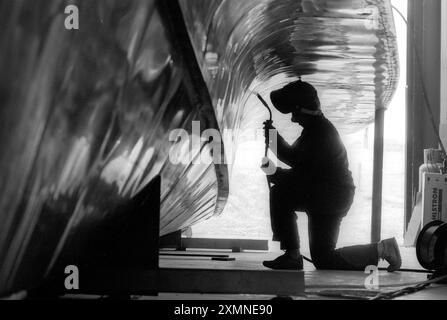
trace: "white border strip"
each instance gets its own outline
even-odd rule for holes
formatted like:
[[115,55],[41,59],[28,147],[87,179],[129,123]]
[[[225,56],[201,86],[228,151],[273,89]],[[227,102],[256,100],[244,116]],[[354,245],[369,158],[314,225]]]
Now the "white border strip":
[[441,1],[441,74],[440,89],[441,95],[440,100],[441,110],[441,122],[447,123],[447,1]]
[[443,0],[445,1],[441,1],[441,26],[440,63],[440,132],[441,138],[444,144],[447,145],[447,1]]

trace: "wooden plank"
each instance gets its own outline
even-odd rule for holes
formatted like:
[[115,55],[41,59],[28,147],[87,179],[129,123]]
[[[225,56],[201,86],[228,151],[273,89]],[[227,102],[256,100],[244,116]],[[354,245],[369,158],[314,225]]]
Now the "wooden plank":
[[97,269],[95,270],[88,270],[84,272],[80,272],[79,290],[75,292],[66,292],[72,294],[81,294],[108,295],[118,295],[122,294],[135,295],[158,295],[158,287],[159,275],[158,270],[140,269]]
[[209,294],[213,293],[230,294],[254,294],[277,295],[304,295],[304,272],[300,271],[252,270],[180,269],[166,269],[155,270],[133,269],[123,270],[91,270],[83,274],[80,283],[80,290],[75,293],[99,294],[103,295],[114,294],[151,295],[157,292],[176,293],[192,293]]
[[248,294],[285,295],[304,295],[304,272],[300,271],[252,270],[231,270],[199,269],[160,269],[159,278],[159,292],[196,293]]
[[160,256],[174,257],[178,257],[181,259],[185,257],[189,257],[206,258],[229,258],[229,255],[211,254],[200,254],[180,253],[174,253],[160,252],[159,255]]
[[268,240],[237,239],[223,239],[201,238],[182,238],[182,248],[208,249],[230,249],[255,250],[268,251]]

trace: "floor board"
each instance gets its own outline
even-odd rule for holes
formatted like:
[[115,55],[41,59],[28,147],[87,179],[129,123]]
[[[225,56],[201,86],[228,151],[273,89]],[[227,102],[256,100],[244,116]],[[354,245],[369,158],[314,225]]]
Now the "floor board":
[[[184,254],[192,253],[209,254],[226,254],[237,259],[233,261],[214,261],[209,258],[202,257],[166,256],[160,257],[160,268],[167,268],[223,270],[242,270],[265,271],[267,275],[271,271],[262,266],[262,261],[273,259],[281,253],[276,250],[265,252],[250,252],[234,253],[230,251],[220,250],[187,250]],[[294,300],[335,299],[317,295],[321,290],[337,290],[344,289],[365,290],[364,282],[368,274],[358,271],[326,271],[316,270],[311,263],[304,262],[305,296],[292,296]],[[273,290],[272,294],[257,295],[253,294],[216,294],[160,293],[157,297],[149,296],[134,297],[135,299],[150,300],[269,300],[276,297]],[[383,292],[395,290],[427,279],[427,273],[399,272],[389,273],[385,271],[379,271],[379,289]],[[409,295],[397,298],[401,300],[423,299],[434,300],[447,300],[447,285],[435,285],[425,290]],[[422,269],[417,261],[414,248],[402,248],[403,268]],[[77,298],[72,296],[66,296],[66,298]],[[381,266],[386,266],[386,263],[381,263]]]
[[[294,299],[327,299],[317,295],[319,291],[327,289],[360,289],[365,290],[364,282],[368,275],[363,272],[353,271],[326,271],[316,270],[312,264],[305,262],[305,275],[306,297],[294,297]],[[236,261],[212,261],[212,259],[180,257],[163,257],[160,261],[160,266],[164,268],[173,268],[181,266],[183,268],[241,269],[252,270],[268,270],[262,266],[262,260],[274,259],[280,253],[276,251],[271,252],[251,252],[235,253],[227,252],[231,257],[235,257]],[[423,273],[407,272],[401,272],[389,273],[385,271],[379,271],[379,287],[381,291],[389,291],[398,289],[404,286],[411,285],[427,279],[427,274]],[[261,299],[271,299],[275,295],[207,295],[161,294],[155,299],[203,299],[207,300],[234,299],[240,300]],[[422,291],[418,293],[398,298],[401,299],[447,299],[447,286],[435,286],[427,290]],[[403,268],[422,269],[417,261],[414,248],[402,248]],[[195,253],[204,251],[192,250],[188,250],[187,252]],[[387,263],[381,263],[381,266],[385,267]],[[226,251],[216,251],[221,254]]]

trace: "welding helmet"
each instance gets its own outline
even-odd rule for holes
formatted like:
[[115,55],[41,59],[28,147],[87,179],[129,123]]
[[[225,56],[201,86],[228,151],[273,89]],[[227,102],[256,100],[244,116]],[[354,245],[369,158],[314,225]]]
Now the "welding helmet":
[[296,111],[300,111],[302,113],[316,116],[321,114],[320,103],[316,89],[311,84],[304,82],[300,80],[290,83],[278,90],[271,92],[270,96],[272,103],[281,113],[286,114]]

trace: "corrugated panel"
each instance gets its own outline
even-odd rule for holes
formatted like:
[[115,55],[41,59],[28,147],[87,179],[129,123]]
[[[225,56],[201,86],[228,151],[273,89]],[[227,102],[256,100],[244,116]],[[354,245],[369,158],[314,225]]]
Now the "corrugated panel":
[[374,121],[375,107],[387,107],[396,88],[398,79],[398,56],[393,17],[390,2],[386,0],[313,0],[180,0],[199,62],[213,98],[221,128],[239,127],[244,118],[254,118],[261,110],[251,105],[252,110],[242,110],[252,90],[258,91],[267,96],[272,89],[285,84],[300,75],[317,87],[325,114],[344,132],[353,132]]
[[191,147],[189,141],[170,142],[169,135],[173,129],[184,128],[191,139],[193,120],[201,121],[200,113],[209,112],[213,116],[213,111],[194,105],[193,93],[184,83],[187,70],[181,53],[175,48],[155,2],[145,0],[79,1],[80,29],[71,31],[64,29],[64,9],[67,2],[60,0],[30,0],[20,1],[0,0],[0,105],[0,191],[0,293],[32,285],[43,278],[64,251],[94,249],[91,237],[106,222],[121,214],[116,210],[131,199],[158,174],[162,175],[161,214],[161,235],[187,227],[192,222],[215,214],[217,199],[227,187],[217,182],[215,167],[209,164],[191,164],[192,160],[200,156],[209,156],[210,150],[204,140]]
[[[397,83],[398,63],[391,11],[388,1],[196,0],[180,0],[201,70],[213,102],[214,110],[201,110],[184,81],[188,68],[168,34],[154,0],[99,0],[79,1],[81,29],[75,32],[63,29],[65,0],[1,0],[0,5],[0,147],[0,220],[0,293],[30,286],[40,281],[67,246],[94,247],[89,241],[91,234],[116,215],[116,208],[127,202],[157,174],[162,174],[161,234],[176,231],[220,212],[229,185],[219,184],[219,167],[190,162],[201,153],[208,158],[211,151],[204,141],[191,150],[188,142],[171,143],[168,138],[172,129],[184,128],[191,137],[193,120],[200,120],[203,113],[216,118],[221,130],[243,127],[247,115],[260,116],[259,108],[244,108],[252,89],[266,94],[273,88],[302,75],[319,88],[326,114],[345,130],[354,130],[372,121],[375,107],[387,105]],[[227,149],[237,143],[237,135],[225,139]],[[169,159],[169,151],[177,155],[183,163],[173,164]],[[230,160],[235,155],[232,151],[225,154]]]

